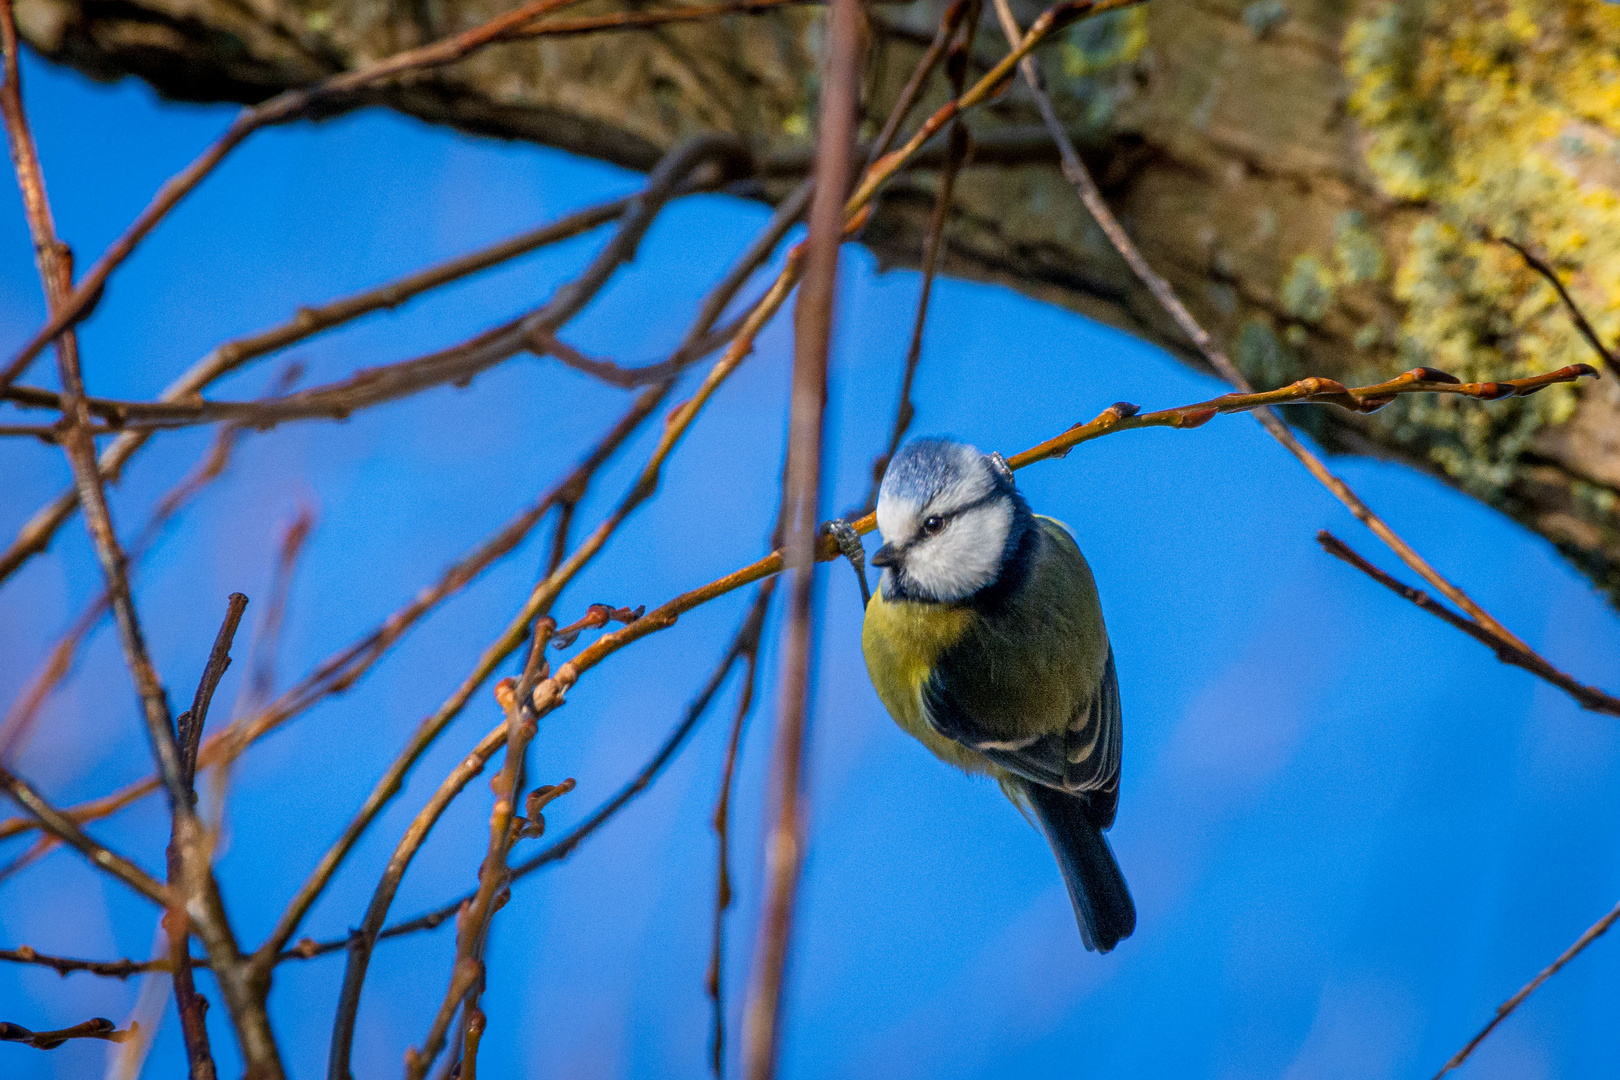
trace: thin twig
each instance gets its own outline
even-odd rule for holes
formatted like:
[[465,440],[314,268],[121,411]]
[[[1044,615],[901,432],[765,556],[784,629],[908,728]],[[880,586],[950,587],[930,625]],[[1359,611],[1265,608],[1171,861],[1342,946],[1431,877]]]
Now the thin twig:
[[828,17],[828,59],[823,72],[815,166],[816,190],[810,211],[804,275],[795,311],[793,372],[786,474],[783,502],[787,527],[786,564],[791,572],[788,621],[781,670],[781,701],[775,755],[775,784],[779,790],[767,844],[765,897],[760,921],[758,957],[745,1010],[742,1049],[744,1073],[750,1080],[770,1080],[776,1072],[783,993],[793,914],[803,856],[805,805],[802,787],[816,621],[814,584],[828,370],[839,254],[845,231],[844,192],[854,169],[854,139],[861,65],[861,11],[859,0],[832,0]]
[[217,1075],[205,1022],[208,1001],[195,988],[189,950],[190,918],[184,898],[192,894],[194,885],[186,879],[193,869],[187,865],[188,854],[181,839],[187,834],[190,811],[196,800],[194,785],[197,754],[213,695],[231,660],[229,651],[248,600],[244,594],[232,593],[228,599],[227,611],[195,693],[191,708],[177,719],[181,774],[188,798],[186,806],[174,808],[172,833],[167,855],[169,886],[175,898],[164,917],[172,984],[187,1057],[190,1080],[212,1080]]
[[732,901],[730,870],[730,803],[736,764],[746,720],[752,711],[757,681],[761,634],[776,582],[774,578],[764,583],[757,594],[748,622],[736,640],[746,648],[746,667],[727,743],[712,824],[717,838],[715,907],[712,922],[710,959],[705,978],[705,991],[711,1002],[710,1066],[716,1080],[723,1078],[725,1043],[723,964],[725,918]]
[[[821,4],[826,0],[733,0],[727,3],[683,5],[659,9],[616,12],[611,14],[563,19],[545,19],[513,33],[512,38],[524,38],[579,35],[608,31],[633,30],[692,21],[706,20],[731,15],[763,15],[785,7]],[[902,4],[910,0],[877,0],[876,2]]]
[[8,386],[44,347],[89,314],[101,295],[110,275],[180,201],[200,184],[232,151],[258,129],[303,116],[313,106],[341,98],[398,75],[452,63],[489,44],[506,39],[510,32],[549,12],[568,6],[577,0],[532,0],[519,8],[452,37],[401,52],[303,89],[288,90],[239,114],[220,138],[183,170],[167,181],[124,233],[114,241],[53,312],[50,320],[0,373],[0,387]]
[[[587,208],[547,226],[377,288],[319,307],[302,309],[294,319],[280,326],[217,346],[165,389],[158,400],[170,403],[188,400],[221,378],[253,360],[374,311],[390,309],[422,293],[546,245],[575,237],[619,217],[635,201],[633,196]],[[0,583],[33,555],[45,550],[53,534],[77,508],[77,492],[70,487],[30,518],[0,558]],[[100,467],[105,481],[116,482],[124,466],[152,435],[147,431],[127,431],[102,453]]]
[[1525,246],[1510,238],[1496,235],[1494,239],[1513,250],[1534,270],[1542,276],[1553,286],[1581,335],[1598,355],[1612,374],[1620,375],[1620,360],[1610,348],[1604,345],[1579,305],[1574,300],[1553,268]]
[[240,593],[232,593],[228,598],[227,614],[219,630],[190,709],[180,715],[177,722],[183,782],[190,788],[193,805],[195,801],[194,781],[201,737],[214,692],[231,662],[229,651],[249,598]]
[[[268,588],[268,599],[250,645],[247,677],[241,682],[234,714],[236,718],[222,737],[228,743],[241,743],[250,717],[262,711],[271,699],[274,692],[277,664],[290,594],[298,563],[315,523],[314,509],[304,503],[289,522],[283,527]],[[223,796],[223,780],[226,771],[223,767],[217,771],[215,786]],[[225,750],[225,758],[228,763],[240,754],[240,747]]]
[[[942,16],[934,36],[907,81],[890,112],[878,136],[866,150],[864,170],[870,170],[882,156],[888,152],[901,127],[919,98],[929,77],[940,62],[958,29],[975,0],[952,0]],[[954,97],[961,97],[962,87],[956,84]]]
[[1501,1022],[1514,1012],[1532,993],[1620,920],[1620,905],[1618,905],[1582,934],[1569,948],[1525,986],[1500,1006],[1493,1017],[1471,1041],[1444,1065],[1432,1080],[1438,1080],[1461,1065]]
[[[151,662],[129,586],[126,557],[118,541],[106,500],[90,426],[75,334],[68,332],[50,335],[56,346],[58,378],[62,388],[64,424],[60,439],[71,464],[88,531],[98,556],[128,669],[135,684],[152,753],[170,801],[186,883],[196,885],[183,900],[215,965],[248,1070],[260,1080],[279,1080],[283,1073],[263,1000],[238,979],[241,966],[232,931],[194,828],[195,821],[181,776],[180,755],[166,696]],[[56,236],[39,163],[23,106],[17,58],[17,37],[11,0],[0,0],[0,42],[4,48],[4,84],[0,88],[0,103],[50,312],[58,318],[71,303],[72,275],[69,254]],[[65,830],[59,813],[51,831],[78,846],[89,841],[75,825]],[[41,799],[16,778],[7,773],[7,785],[14,797]],[[43,823],[52,824],[37,805],[27,806]]]
[[[1073,185],[1091,215],[1127,264],[1222,378],[1244,392],[1252,389],[1241,373],[1181,302],[1170,283],[1151,267],[1112,212],[1056,114],[1033,58],[1021,61],[1021,71],[1045,123],[1061,154],[1063,175]],[[1290,452],[1362,522],[1417,573],[1500,639],[1522,649],[1527,647],[1466,594],[1437,571],[1387,525],[1268,409],[1259,409],[1256,416],[1264,428]],[[994,0],[999,20],[1010,42],[1016,43],[1029,36],[1020,32],[1007,0]]]
[[[87,605],[69,629],[57,643],[25,690],[14,700],[0,724],[0,760],[13,760],[26,741],[41,708],[71,670],[79,649],[111,607],[108,596],[104,591]],[[225,427],[220,430],[197,466],[159,501],[136,539],[130,544],[128,552],[131,565],[136,566],[152,548],[169,522],[209,484],[223,474],[241,434],[239,428]]]
[[[700,587],[681,594],[619,630],[606,634],[561,666],[553,677],[565,691],[583,674],[619,650],[648,635],[672,627],[681,615],[752,583],[769,580],[783,570],[783,555],[780,550]],[[1116,432],[1144,426],[1190,429],[1199,427],[1221,411],[1241,411],[1237,406],[1257,407],[1263,401],[1274,401],[1277,391],[1258,395],[1237,395],[1142,416],[1137,424],[1133,405],[1113,405],[1092,421],[1078,426],[1008,459],[1009,466],[1019,470],[1035,462],[1064,457],[1076,446]],[[669,743],[630,787],[551,848],[514,869],[517,876],[563,857],[641,787],[674,749]],[[477,773],[502,744],[505,733],[504,724],[487,735],[463,762],[464,771],[452,776],[418,818],[427,828],[457,791]],[[86,971],[118,977],[137,971],[166,969],[166,962],[144,965],[129,961],[105,962],[66,960],[41,956],[29,948],[0,953],[0,960],[40,964],[64,971]],[[376,931],[372,940],[433,928],[445,921],[462,901],[411,921]],[[302,942],[279,959],[309,959],[355,943],[359,935],[329,943]],[[841,557],[837,543],[824,535],[815,554],[819,562]],[[855,532],[864,535],[876,528],[875,516],[869,514],[852,523]],[[1416,392],[1416,381],[1397,388],[1395,392]],[[1350,394],[1368,394],[1379,387],[1343,391]],[[1329,380],[1314,380],[1318,388]],[[58,812],[70,827],[74,823]],[[194,966],[206,962],[194,957]]]
[[[145,961],[126,959],[114,961],[95,961],[44,954],[23,944],[15,949],[0,950],[0,961],[50,968],[63,978],[72,973],[83,973],[126,980],[134,975],[152,972],[166,972],[171,969],[168,958]],[[192,957],[193,967],[207,967],[207,957]]]
[[1423,610],[1439,618],[1490,648],[1501,662],[1522,668],[1562,690],[1584,708],[1620,718],[1620,700],[1594,687],[1582,684],[1558,669],[1538,653],[1518,649],[1502,641],[1479,625],[1439,603],[1423,592],[1407,585],[1373,565],[1338,538],[1324,530],[1317,533],[1317,540],[1327,552],[1352,566]]
[[105,1018],[94,1018],[68,1028],[51,1031],[35,1032],[14,1023],[0,1022],[0,1042],[17,1042],[42,1050],[54,1050],[69,1040],[80,1039],[92,1039],[121,1043],[135,1036],[138,1030],[135,1025],[126,1030],[118,1030],[114,1022]]
[[[742,320],[736,336],[691,398],[670,412],[659,441],[626,497],[562,566],[537,586],[501,637],[487,649],[476,672],[464,683],[450,716],[458,712],[476,686],[524,639],[531,621],[550,608],[558,593],[596,554],[628,516],[655,491],[665,462],[713,393],[750,353],[755,336],[781,304],[794,278],[795,260],[790,254],[788,266]],[[350,942],[344,984],[334,1025],[328,1067],[333,1080],[346,1080],[355,1019],[371,953],[403,874],[442,810],[461,788],[442,788],[401,840],[373,894],[361,927]],[[754,268],[764,261],[797,215],[778,212],[763,236],[705,302],[688,336],[689,342],[706,333]],[[266,969],[275,963],[280,951],[263,947],[255,960]],[[672,384],[665,381],[645,393],[660,401]],[[414,765],[402,755],[391,773]],[[471,757],[462,764],[471,769]]]
[[93,864],[111,874],[142,895],[165,907],[169,904],[170,896],[167,888],[134,863],[90,838],[65,814],[51,805],[32,785],[0,764],[0,785],[13,800],[33,817],[40,827],[79,852]]
[[[545,653],[557,624],[548,614],[535,621],[528,657],[515,692],[508,689],[503,704],[506,714],[506,757],[502,768],[492,784],[495,796],[490,818],[488,847],[480,868],[474,898],[461,910],[457,922],[457,949],[449,987],[421,1049],[409,1048],[405,1054],[405,1080],[423,1080],[442,1049],[456,1012],[464,1006],[468,1020],[483,1019],[477,1008],[477,994],[485,979],[484,942],[498,902],[508,885],[508,856],[519,835],[516,807],[524,792],[527,751],[537,729],[537,711],[530,698],[535,685],[550,672]],[[464,1051],[475,1054],[479,1040],[476,1034]],[[532,808],[530,818],[538,817],[539,807]]]

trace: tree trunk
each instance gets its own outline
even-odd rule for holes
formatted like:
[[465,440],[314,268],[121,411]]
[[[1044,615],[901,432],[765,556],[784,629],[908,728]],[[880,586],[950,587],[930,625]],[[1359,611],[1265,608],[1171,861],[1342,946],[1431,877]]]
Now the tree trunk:
[[[1513,377],[1593,359],[1547,285],[1487,233],[1519,239],[1560,268],[1606,342],[1620,337],[1620,5],[1594,0],[1254,0],[1156,0],[1075,26],[1041,54],[1054,96],[1127,228],[1257,385],[1272,387],[1311,373],[1359,383],[1425,364],[1472,380]],[[378,103],[473,132],[526,139],[642,169],[685,136],[718,129],[740,135],[754,151],[765,198],[779,197],[808,166],[822,11],[807,7],[658,28],[508,43],[337,107]],[[134,73],[175,99],[252,101],[480,23],[511,6],[502,0],[19,0],[18,15],[25,37],[44,55],[105,79]],[[1371,417],[1311,408],[1292,416],[1332,450],[1377,454],[1419,467],[1502,509],[1555,543],[1612,598],[1620,597],[1620,389],[1612,371],[1603,380],[1491,405],[1406,397]],[[1061,178],[1030,103],[1015,90],[970,120],[976,155],[959,183],[943,268],[955,276],[994,280],[1190,353],[1124,267]],[[939,1],[871,8],[865,136],[871,136],[934,30]],[[936,179],[920,168],[892,186],[862,238],[886,263],[915,264]],[[987,15],[977,55],[992,59],[1005,43]],[[589,0],[565,15],[616,10]],[[944,99],[938,78],[924,107]]]

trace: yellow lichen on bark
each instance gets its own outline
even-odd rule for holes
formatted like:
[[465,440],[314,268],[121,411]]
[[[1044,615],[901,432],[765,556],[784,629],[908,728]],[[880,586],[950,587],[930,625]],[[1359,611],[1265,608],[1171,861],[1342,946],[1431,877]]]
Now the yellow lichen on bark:
[[[1398,254],[1393,290],[1406,309],[1398,343],[1401,363],[1439,366],[1467,379],[1518,377],[1593,358],[1548,286],[1491,235],[1507,236],[1526,244],[1572,276],[1571,288],[1607,341],[1620,335],[1620,6],[1598,0],[1411,0],[1379,6],[1352,26],[1344,42],[1352,111],[1364,129],[1366,161],[1387,195],[1419,204],[1425,211]],[[1504,409],[1466,409],[1451,401],[1402,401],[1384,419],[1466,487],[1495,501],[1538,428],[1568,419],[1579,391],[1563,387]]]

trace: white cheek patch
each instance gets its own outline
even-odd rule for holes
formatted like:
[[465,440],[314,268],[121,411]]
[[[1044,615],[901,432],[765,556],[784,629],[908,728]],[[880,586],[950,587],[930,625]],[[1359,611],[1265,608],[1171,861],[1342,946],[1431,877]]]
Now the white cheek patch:
[[1012,508],[1006,500],[999,500],[954,516],[940,534],[917,544],[908,551],[904,567],[905,575],[920,591],[940,601],[955,601],[972,594],[995,580],[1012,523]]

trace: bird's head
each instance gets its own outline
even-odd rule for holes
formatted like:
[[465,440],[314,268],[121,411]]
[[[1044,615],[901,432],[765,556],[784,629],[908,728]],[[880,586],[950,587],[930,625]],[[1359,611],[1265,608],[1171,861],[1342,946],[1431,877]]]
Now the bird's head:
[[872,564],[884,568],[881,585],[885,598],[946,602],[961,600],[994,583],[1021,536],[1030,513],[1002,464],[967,444],[940,438],[921,438],[902,446],[888,465],[879,492],[875,517],[884,543],[871,558]]

